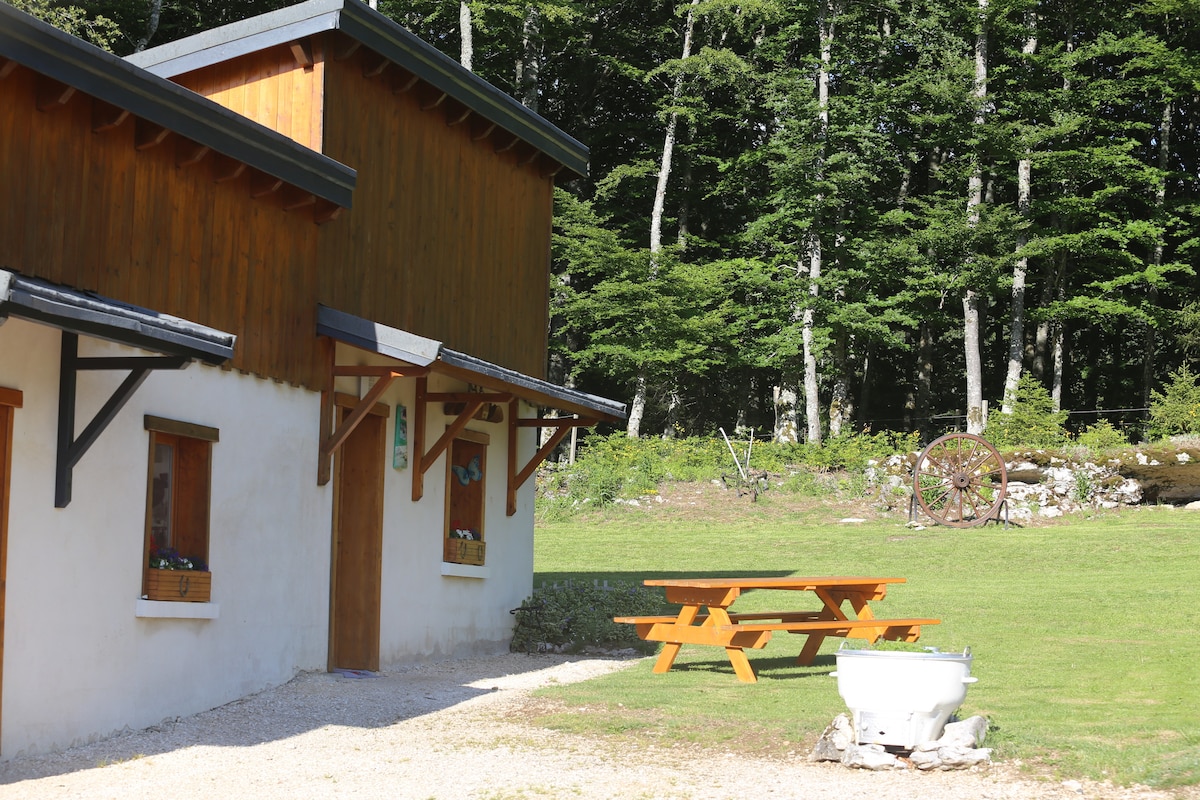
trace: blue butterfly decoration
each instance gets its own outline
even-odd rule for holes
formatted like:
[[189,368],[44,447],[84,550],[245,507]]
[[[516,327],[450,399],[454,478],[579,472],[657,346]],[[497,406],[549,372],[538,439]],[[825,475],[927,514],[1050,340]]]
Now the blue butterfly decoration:
[[451,469],[462,486],[468,486],[472,480],[477,481],[481,480],[482,476],[480,457],[477,455],[470,460],[469,464],[465,467],[458,465],[451,465]]

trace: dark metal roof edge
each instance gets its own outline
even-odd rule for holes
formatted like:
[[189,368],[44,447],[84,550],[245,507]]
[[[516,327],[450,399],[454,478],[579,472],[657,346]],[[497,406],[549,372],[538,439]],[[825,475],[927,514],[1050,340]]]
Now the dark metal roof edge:
[[339,27],[341,31],[420,78],[549,156],[577,175],[586,177],[588,170],[589,148],[490,83],[481,78],[406,29],[356,0],[344,0]]
[[349,209],[356,180],[356,171],[166,79],[160,77],[0,2],[0,54],[51,78],[251,166],[336,205]]
[[356,0],[313,0],[192,36],[130,56],[129,60],[163,77],[170,77],[312,34],[335,29],[368,47],[549,156],[577,175],[587,176],[589,151],[586,146],[398,24]]
[[[317,311],[317,333],[369,351],[381,354],[419,366],[427,366],[435,360],[442,343],[430,339],[375,323],[363,318],[319,304]],[[426,352],[417,352],[423,348]]]
[[97,295],[0,270],[0,317],[13,316],[47,324],[77,333],[166,354],[198,359],[216,366],[233,357],[236,336],[173,316],[161,314]]
[[318,0],[314,2],[304,2],[199,33],[126,56],[125,60],[163,78],[169,78],[319,32],[336,29],[342,0]]
[[[625,419],[627,415],[625,404],[570,389],[505,368],[488,361],[447,348],[440,342],[318,304],[317,311],[317,333],[366,350],[421,366],[430,366],[435,361],[440,361],[449,367],[483,376],[515,388],[519,397],[521,390],[565,403],[572,408],[588,410],[610,419]],[[414,340],[431,351],[423,354],[414,354],[411,349],[389,347],[388,339],[399,341]]]
[[627,419],[626,405],[622,403],[564,387],[514,371],[469,355],[443,347],[440,355],[439,360],[451,366],[488,376],[519,388],[524,388],[552,398],[567,402],[575,406],[591,410],[608,417],[618,419]]

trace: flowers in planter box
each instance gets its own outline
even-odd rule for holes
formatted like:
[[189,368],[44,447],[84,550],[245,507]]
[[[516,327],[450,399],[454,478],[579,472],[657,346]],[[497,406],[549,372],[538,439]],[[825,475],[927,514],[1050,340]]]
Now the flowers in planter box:
[[155,569],[207,571],[207,566],[202,559],[195,557],[184,557],[172,548],[153,548],[150,553],[148,566]]

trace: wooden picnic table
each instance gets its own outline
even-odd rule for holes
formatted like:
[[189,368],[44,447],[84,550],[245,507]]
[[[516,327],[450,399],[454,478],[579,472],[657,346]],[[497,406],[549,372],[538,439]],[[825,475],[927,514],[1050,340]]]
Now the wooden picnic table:
[[[938,619],[882,619],[875,616],[870,603],[884,598],[889,584],[905,583],[907,579],[896,577],[745,577],[646,579],[644,585],[665,587],[667,602],[682,606],[676,616],[615,617],[615,622],[634,624],[641,639],[665,643],[653,671],[660,674],[670,670],[683,643],[724,647],[738,680],[751,683],[757,680],[743,649],[764,647],[776,630],[808,636],[798,658],[799,665],[811,664],[826,636],[863,638],[873,642],[881,638],[917,641],[922,625],[939,624]],[[813,591],[823,604],[819,610],[799,611],[730,613],[729,607],[746,590]]]

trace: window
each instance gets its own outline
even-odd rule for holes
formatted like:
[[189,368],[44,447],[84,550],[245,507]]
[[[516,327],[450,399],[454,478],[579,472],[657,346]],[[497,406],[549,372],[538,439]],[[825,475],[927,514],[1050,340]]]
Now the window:
[[446,525],[444,537],[444,561],[461,564],[484,565],[485,548],[484,537],[484,514],[488,435],[472,431],[462,431],[450,444],[447,456]]
[[212,443],[219,441],[218,429],[146,415],[145,427],[150,433],[150,444],[142,594],[152,600],[174,600],[208,602],[210,593],[211,575],[208,568],[209,521]]

